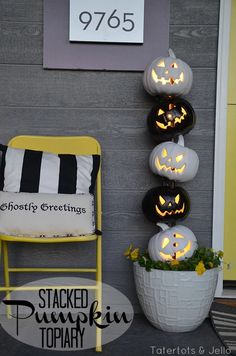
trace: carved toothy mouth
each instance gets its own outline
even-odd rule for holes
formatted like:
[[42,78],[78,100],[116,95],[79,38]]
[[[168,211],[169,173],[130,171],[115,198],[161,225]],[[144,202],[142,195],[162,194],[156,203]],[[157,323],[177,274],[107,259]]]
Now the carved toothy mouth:
[[167,215],[174,215],[179,214],[184,212],[185,207],[185,203],[184,202],[182,208],[178,210],[179,209],[169,211],[165,211],[163,212],[159,209],[157,205],[155,205],[156,212],[161,216],[164,217]]
[[168,122],[166,125],[157,121],[156,120],[156,125],[160,127],[162,129],[167,129],[169,127],[176,127],[174,126],[178,123],[181,123],[184,119],[185,121],[185,116],[187,115],[186,111],[182,108],[181,109],[183,115],[179,116],[181,117],[176,117],[173,119],[169,121]]
[[169,171],[176,174],[182,174],[186,166],[185,164],[180,168],[170,167],[172,166],[166,166],[165,164],[161,164],[159,158],[157,157],[155,161],[155,165],[157,166],[158,170],[162,171],[163,169],[165,172]]
[[169,254],[166,254],[162,252],[160,252],[160,256],[165,260],[172,260],[177,259],[177,260],[182,257],[186,255],[186,254],[191,248],[191,241],[189,241],[185,248],[181,250],[176,252],[173,256]]
[[165,85],[170,84],[171,86],[175,84],[179,84],[179,83],[184,81],[184,74],[182,71],[181,73],[179,77],[180,78],[173,79],[175,78],[171,77],[167,79],[164,77],[159,77],[154,69],[152,69],[152,78],[156,84],[157,83],[159,82],[163,85]]

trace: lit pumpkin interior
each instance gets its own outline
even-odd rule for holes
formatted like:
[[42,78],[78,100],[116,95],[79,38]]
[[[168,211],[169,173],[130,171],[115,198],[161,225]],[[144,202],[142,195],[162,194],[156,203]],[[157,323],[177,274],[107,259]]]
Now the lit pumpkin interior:
[[[177,78],[175,78],[172,76],[167,77],[169,74],[169,72],[168,68],[167,68],[164,60],[161,60],[157,65],[158,68],[166,68],[165,72],[163,73],[167,76],[166,77],[164,76],[163,75],[159,76],[158,75],[157,71],[154,69],[152,69],[151,76],[155,83],[162,83],[160,84],[165,85],[169,84],[172,85],[176,84],[178,85],[179,83],[184,81],[184,74],[185,73],[181,72],[179,77]],[[178,69],[178,66],[176,62],[173,62],[170,66],[170,68]]]
[[[175,167],[174,164],[173,159],[170,157],[168,157],[168,152],[166,148],[163,148],[162,152],[161,153],[161,157],[165,159],[166,157],[169,164],[168,166],[166,163],[162,163],[159,157],[157,156],[155,160],[155,164],[159,172],[163,170],[167,172],[168,171],[169,171],[176,174],[182,174],[184,171],[186,167],[186,164],[184,164],[179,168]],[[174,157],[174,158],[177,163],[181,162],[183,160],[184,156],[184,154],[180,154]]]
[[187,114],[186,110],[182,107],[181,108],[181,116],[177,116],[171,111],[170,110],[173,110],[175,106],[172,104],[169,105],[169,111],[166,112],[160,108],[158,111],[157,116],[161,116],[166,114],[166,119],[167,117],[168,121],[165,125],[163,122],[158,122],[160,121],[156,120],[156,125],[162,129],[165,130],[169,128],[167,127],[176,127],[174,126],[178,123],[181,123],[186,118]]
[[[190,250],[192,246],[192,245],[191,241],[188,241],[187,245],[182,249],[174,253],[173,256],[169,254],[165,254],[165,253],[161,251],[159,252],[161,257],[165,260],[171,260],[178,259],[186,255]],[[171,244],[171,241],[169,237],[166,236],[162,239],[161,248],[164,249],[170,244]],[[185,236],[179,233],[176,233],[173,235],[175,239],[184,239],[185,237]],[[179,245],[179,243],[175,241],[174,243],[173,241],[173,247],[177,248]]]
[[[183,203],[182,207],[178,209],[176,209],[161,211],[158,206],[159,205],[155,205],[155,207],[157,214],[163,217],[164,217],[167,215],[174,215],[179,214],[184,212],[185,208],[185,203]],[[160,194],[159,198],[159,202],[161,206],[164,206],[166,203],[166,201]],[[177,194],[174,199],[176,204],[179,204],[180,198],[180,194]],[[170,201],[167,206],[169,208],[171,208],[173,205]]]
[[[187,246],[182,249],[181,250],[174,253],[173,256],[169,254],[166,254],[161,251],[159,252],[162,259],[167,260],[177,260],[183,257],[191,250],[192,246],[192,242],[190,241],[188,241]],[[165,243],[166,243],[164,247],[162,247],[163,249],[168,246],[167,240]],[[167,238],[169,241],[169,242],[171,241]]]

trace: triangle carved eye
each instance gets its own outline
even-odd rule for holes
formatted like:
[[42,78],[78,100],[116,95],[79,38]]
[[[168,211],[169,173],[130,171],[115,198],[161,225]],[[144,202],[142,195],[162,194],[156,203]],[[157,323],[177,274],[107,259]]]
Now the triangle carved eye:
[[159,198],[159,202],[160,200],[161,205],[164,205],[166,202],[164,198],[160,195]]
[[174,237],[177,238],[184,238],[184,236],[182,234],[176,233]]
[[162,249],[163,249],[168,245],[170,241],[169,238],[165,237],[162,242],[162,246],[161,244]]
[[158,116],[159,116],[165,113],[162,109],[159,109],[158,112]]
[[178,194],[175,198],[175,203],[178,204],[180,200],[180,195]]
[[161,154],[163,158],[167,157],[168,155],[168,153],[166,149],[165,148],[163,149]]
[[163,60],[159,62],[157,66],[160,67],[165,67],[165,62]]
[[176,162],[180,162],[183,158],[184,157],[183,154],[179,154],[181,155],[176,156]]

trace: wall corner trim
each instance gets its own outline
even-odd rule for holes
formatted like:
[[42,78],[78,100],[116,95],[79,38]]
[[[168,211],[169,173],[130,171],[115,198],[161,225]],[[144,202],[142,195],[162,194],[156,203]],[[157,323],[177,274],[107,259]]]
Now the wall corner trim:
[[[217,78],[216,99],[216,110],[215,133],[214,173],[213,209],[212,238],[212,245],[215,250],[223,250],[224,244],[224,222],[225,178],[226,139],[227,115],[228,66],[229,56],[230,30],[231,4],[231,0],[220,0],[220,7],[219,31],[218,46]],[[216,293],[215,297],[221,297],[223,293],[223,271],[221,271],[219,277]]]

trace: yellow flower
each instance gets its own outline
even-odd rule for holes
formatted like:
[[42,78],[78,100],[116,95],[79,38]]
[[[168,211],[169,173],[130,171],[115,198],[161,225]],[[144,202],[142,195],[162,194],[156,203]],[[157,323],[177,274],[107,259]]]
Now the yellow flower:
[[219,258],[223,258],[224,254],[224,252],[220,250],[218,253]]
[[204,265],[203,261],[200,261],[196,267],[195,270],[196,271],[198,275],[202,275],[206,270],[205,266]]
[[171,266],[175,266],[179,265],[179,261],[175,259],[171,261]]
[[132,250],[133,246],[131,243],[130,245],[126,251],[124,252],[124,256],[128,256],[126,257],[129,258]]
[[133,250],[130,254],[130,259],[133,261],[137,259],[138,259],[139,255],[139,248],[137,248]]
[[209,263],[210,268],[214,268],[212,267],[214,266],[212,262],[209,262]]

